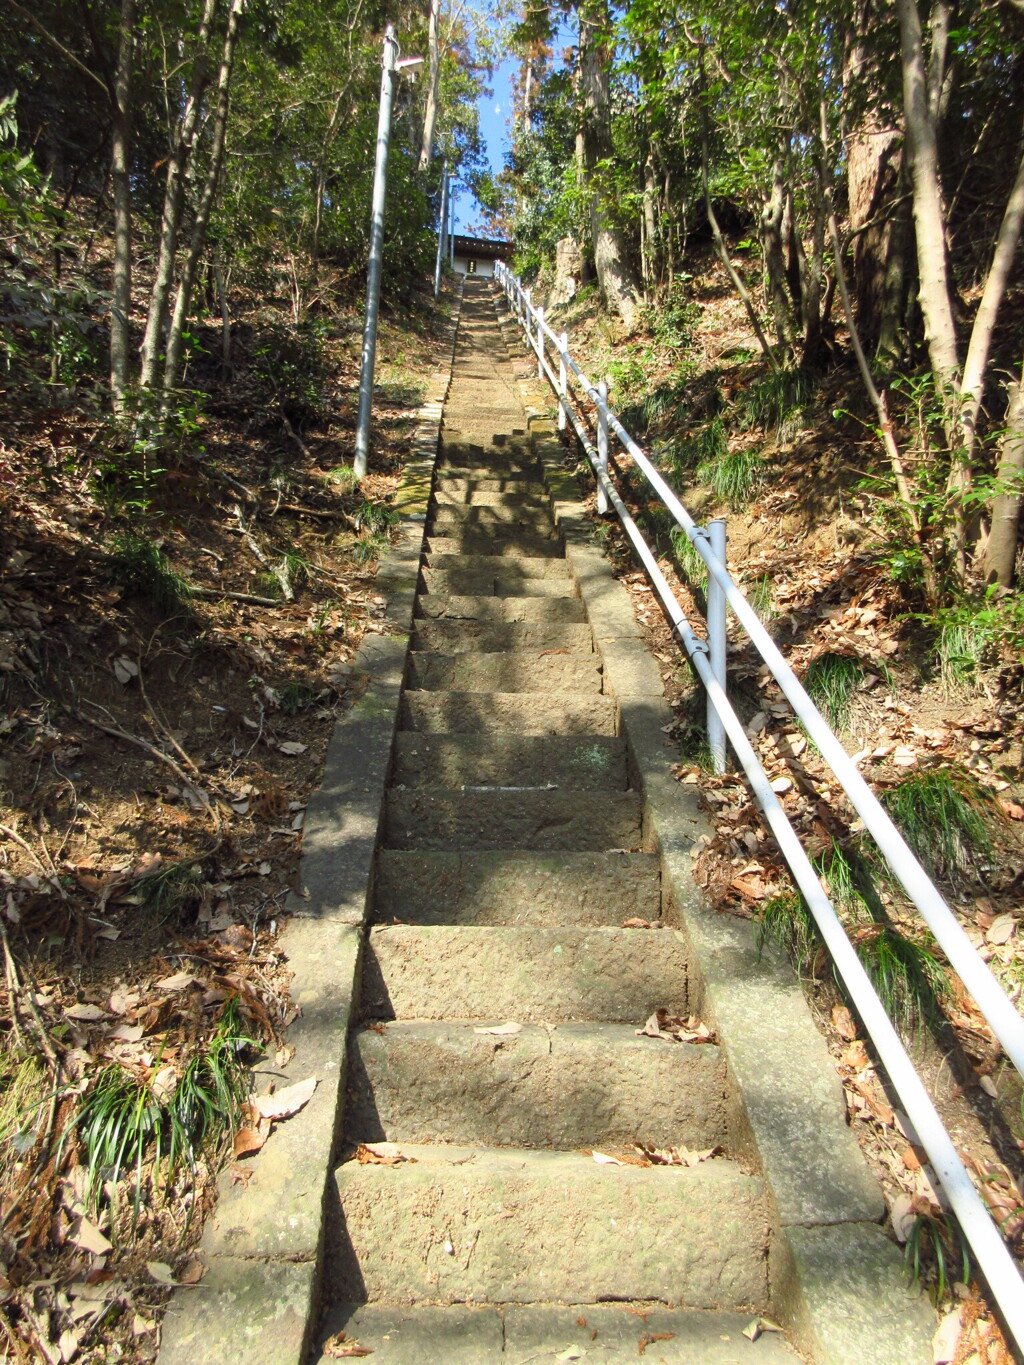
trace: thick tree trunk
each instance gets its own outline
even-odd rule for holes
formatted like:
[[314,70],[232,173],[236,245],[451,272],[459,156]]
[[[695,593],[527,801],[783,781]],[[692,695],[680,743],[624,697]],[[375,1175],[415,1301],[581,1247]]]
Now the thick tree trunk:
[[440,68],[439,21],[440,7],[440,0],[430,0],[430,8],[428,30],[429,85],[427,89],[419,164],[420,173],[425,172],[431,161],[437,121]]
[[165,412],[171,391],[176,387],[180,373],[185,326],[190,306],[194,281],[205,244],[208,226],[219,183],[224,157],[230,97],[230,82],[241,13],[245,0],[233,0],[229,13],[217,83],[217,97],[213,118],[213,131],[209,165],[200,200],[197,206],[189,249],[183,262],[167,343],[163,384]]
[[993,500],[991,511],[991,526],[984,557],[984,567],[987,579],[1008,588],[1012,586],[1017,552],[1019,516],[1022,502],[1021,481],[1024,476],[1024,364],[1021,375],[1008,385],[1008,404],[1000,450],[997,478],[1004,489]]
[[196,42],[191,85],[173,141],[168,167],[162,214],[158,256],[141,352],[141,385],[150,389],[156,381],[160,348],[165,327],[184,201],[185,183],[197,133],[203,97],[209,78],[206,49],[217,0],[205,0]]
[[579,10],[580,51],[583,103],[583,153],[590,203],[591,231],[595,266],[601,290],[607,306],[618,311],[627,329],[631,330],[635,324],[641,299],[640,291],[622,234],[609,207],[607,190],[601,184],[613,155],[611,132],[608,70],[611,56],[611,29],[607,0],[588,0]]
[[113,94],[113,119],[111,173],[114,216],[114,253],[110,331],[110,380],[113,410],[118,416],[123,412],[130,379],[130,320],[132,261],[131,194],[131,88],[136,10],[136,0],[121,0],[118,59]]
[[876,356],[884,365],[897,364],[901,359],[905,349],[907,307],[913,280],[913,255],[912,206],[909,193],[909,175],[905,157],[901,156],[897,192],[901,200],[896,209],[889,231],[884,278],[879,309]]

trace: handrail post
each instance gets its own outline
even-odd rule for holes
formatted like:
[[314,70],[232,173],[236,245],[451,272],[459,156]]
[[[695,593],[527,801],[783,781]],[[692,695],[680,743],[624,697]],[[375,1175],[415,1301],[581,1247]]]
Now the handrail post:
[[598,447],[598,469],[599,473],[597,497],[597,511],[601,516],[608,511],[608,500],[600,479],[600,475],[607,477],[608,467],[608,411],[607,407],[608,389],[607,383],[602,380],[597,385],[597,425]]
[[[727,605],[725,593],[713,575],[708,574],[707,611],[709,657],[712,673],[725,692],[726,685],[727,655],[726,651]],[[707,735],[715,774],[722,775],[726,772],[726,737],[724,724],[709,696],[707,702]],[[711,552],[726,567],[726,520],[719,518],[709,522],[706,533]]]
[[523,291],[523,315],[522,322],[527,335],[527,341],[531,341],[530,334],[530,320],[532,311],[532,292],[529,288]]
[[537,324],[536,348],[537,354],[537,371],[539,379],[544,376],[544,318],[545,310],[542,305],[536,308]]
[[567,359],[568,347],[568,333],[564,331],[560,334],[558,343],[559,357],[559,390],[558,431],[566,430],[568,418],[568,406],[567,402],[568,384]]

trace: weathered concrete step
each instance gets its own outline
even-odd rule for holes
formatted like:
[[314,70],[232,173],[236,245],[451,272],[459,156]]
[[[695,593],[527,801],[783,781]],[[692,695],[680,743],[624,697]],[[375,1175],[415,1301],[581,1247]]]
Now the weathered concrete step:
[[[556,576],[544,577],[529,576],[517,572],[515,559],[510,557],[497,560],[504,567],[491,570],[476,570],[468,568],[437,569],[429,566],[420,571],[425,592],[444,594],[507,597],[511,596],[576,597],[576,584],[567,571]],[[553,564],[562,565],[564,561],[552,560]]]
[[582,1021],[632,1024],[638,1028],[659,1006],[684,1015],[688,1012],[687,960],[684,939],[674,930],[557,927],[472,927],[381,925],[370,930],[365,964],[361,1012],[364,1019],[468,1019],[548,1023]]
[[413,1159],[395,1166],[347,1161],[335,1170],[344,1222],[343,1241],[324,1289],[342,1299],[389,1299],[407,1302],[585,1303],[603,1299],[645,1299],[698,1308],[762,1309],[767,1303],[768,1216],[762,1182],[721,1157],[690,1168],[599,1165],[587,1154],[407,1145],[402,1151]]
[[467,852],[404,850],[380,850],[375,899],[375,917],[380,922],[392,919],[427,925],[448,925],[619,926],[634,917],[657,923],[661,913],[660,863],[657,855],[580,852],[537,853],[504,850]]
[[449,502],[435,504],[428,515],[428,526],[433,530],[442,525],[488,526],[494,524],[508,524],[545,529],[553,527],[553,519],[548,505],[536,503],[532,506],[490,505],[470,505]]
[[525,510],[529,511],[548,507],[546,495],[541,492],[524,492],[480,491],[470,488],[462,489],[449,487],[442,485],[434,489],[434,500],[436,506],[449,505],[476,507],[495,507],[515,512]]
[[590,626],[583,623],[497,623],[460,620],[435,620],[415,623],[412,645],[414,650],[449,654],[466,653],[479,654],[512,650],[564,650],[577,655],[593,651],[593,638]]
[[415,651],[408,656],[407,685],[412,688],[432,691],[447,690],[513,693],[517,692],[600,693],[602,689],[602,666],[600,656],[594,653],[576,655],[552,650],[495,652],[474,655],[469,653],[445,654]]
[[571,790],[625,790],[628,784],[625,743],[618,738],[601,736],[526,736],[493,734],[431,735],[401,730],[396,736],[393,784],[413,787],[434,786],[453,788],[487,786],[552,787]]
[[568,566],[563,558],[548,556],[531,557],[523,556],[516,558],[506,555],[456,553],[449,555],[431,551],[426,562],[432,570],[439,571],[471,573],[483,575],[497,574],[509,578],[529,578],[558,579],[571,577]]
[[[545,485],[540,479],[521,474],[501,475],[489,470],[470,471],[453,471],[442,466],[437,469],[435,477],[435,491],[451,495],[464,495],[474,493],[508,493],[541,497],[546,493]],[[469,501],[465,496],[453,496],[445,501]]]
[[517,734],[603,735],[609,736],[617,734],[617,713],[615,699],[601,694],[534,693],[427,692],[403,691],[400,709],[401,728],[428,733],[484,733],[505,732]]
[[663,1148],[682,1145],[699,1150],[727,1142],[727,1083],[725,1062],[717,1045],[671,1044],[637,1035],[632,1025],[569,1024],[550,1029],[529,1025],[516,1035],[481,1035],[473,1021],[399,1022],[358,1032],[351,1037],[345,1127],[349,1141],[456,1143],[565,1149],[643,1143]]
[[419,619],[440,619],[520,622],[528,623],[545,622],[581,623],[587,619],[582,600],[578,598],[502,597],[439,593],[420,593],[416,599],[415,614]]
[[470,480],[481,478],[490,478],[506,480],[510,482],[527,481],[543,486],[543,474],[538,462],[527,453],[518,458],[509,459],[493,451],[485,455],[482,451],[476,458],[448,459],[443,457],[435,466],[437,478],[456,478]]
[[553,528],[550,532],[528,532],[516,527],[508,527],[505,534],[497,536],[492,533],[496,528],[489,528],[483,531],[457,531],[450,527],[448,535],[431,535],[427,541],[428,555],[498,555],[515,559],[544,557],[559,558],[563,557],[563,547]]
[[486,788],[449,791],[422,787],[390,790],[386,797],[384,840],[388,848],[565,850],[598,851],[616,848],[635,849],[641,844],[642,802],[638,794],[624,791],[574,791]]
[[[373,1352],[376,1365],[521,1365],[594,1356],[601,1365],[633,1365],[644,1357],[654,1365],[798,1365],[800,1358],[778,1333],[765,1333],[753,1344],[742,1336],[751,1314],[670,1309],[644,1303],[550,1305],[469,1305],[335,1304],[327,1314],[318,1340],[322,1342],[340,1331]],[[315,1365],[332,1365],[333,1359],[320,1355],[314,1351]]]

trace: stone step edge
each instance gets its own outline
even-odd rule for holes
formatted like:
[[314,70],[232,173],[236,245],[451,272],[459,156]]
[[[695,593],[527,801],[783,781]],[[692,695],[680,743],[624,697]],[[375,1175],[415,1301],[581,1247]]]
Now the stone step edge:
[[[776,1311],[811,1359],[823,1365],[929,1365],[935,1316],[921,1291],[908,1286],[899,1251],[879,1227],[887,1208],[848,1124],[842,1087],[792,968],[778,955],[761,959],[749,923],[713,913],[693,881],[692,865],[702,835],[714,835],[694,788],[681,786],[668,772],[674,757],[664,733],[675,717],[665,701],[658,668],[647,650],[629,596],[596,544],[577,480],[567,473],[547,393],[533,381],[519,383],[534,447],[543,464],[557,528],[564,535],[568,563],[604,661],[605,689],[620,703],[621,729],[630,750],[631,784],[644,793],[644,829],[661,855],[665,899],[691,946],[702,1017],[719,1028],[751,1157],[757,1161],[770,1189],[780,1230],[771,1253],[770,1274]],[[866,1300],[876,1306],[872,1333],[852,1350],[839,1325]],[[505,343],[514,355],[524,354],[507,312],[502,319]]]
[[279,941],[292,973],[291,996],[302,1012],[286,1033],[294,1058],[273,1074],[277,1088],[313,1078],[318,1086],[306,1107],[272,1132],[248,1181],[234,1184],[227,1169],[218,1180],[218,1201],[196,1248],[206,1268],[202,1296],[175,1289],[163,1323],[157,1365],[187,1365],[216,1360],[222,1365],[249,1365],[257,1348],[261,1365],[305,1365],[316,1326],[328,1188],[343,1105],[347,1030],[356,999],[362,955],[362,926],[370,915],[373,863],[404,673],[434,469],[439,453],[443,410],[452,377],[463,292],[461,283],[444,336],[443,358],[429,382],[413,436],[413,448],[392,502],[400,514],[391,548],[380,562],[375,583],[386,599],[384,621],[395,634],[366,636],[354,660],[354,671],[369,678],[362,695],[336,725],[328,746],[322,782],[308,804],[299,879],[302,893],[289,896],[291,918]]

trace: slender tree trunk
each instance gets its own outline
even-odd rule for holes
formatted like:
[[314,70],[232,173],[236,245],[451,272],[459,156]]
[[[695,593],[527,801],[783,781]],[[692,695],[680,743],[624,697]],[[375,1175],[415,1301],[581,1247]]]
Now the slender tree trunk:
[[145,331],[141,349],[141,385],[150,389],[156,382],[160,348],[166,321],[184,200],[185,181],[194,146],[204,93],[209,79],[206,50],[217,0],[205,0],[196,43],[191,87],[173,141],[168,167],[162,214],[159,248]]
[[905,156],[901,158],[896,192],[901,199],[890,228],[885,265],[885,272],[879,309],[876,356],[883,364],[896,364],[901,358],[904,351],[906,333],[906,310],[912,279],[912,206],[909,194],[909,175]]
[[787,355],[791,353],[794,340],[794,330],[786,284],[786,272],[783,248],[783,229],[787,199],[786,158],[781,154],[774,161],[772,191],[761,212],[760,226],[768,300],[771,308],[778,344],[783,353]]
[[122,0],[119,33],[119,47],[113,94],[113,116],[111,174],[114,217],[114,254],[110,336],[110,378],[113,410],[117,416],[123,414],[130,377],[130,325],[132,258],[131,194],[131,145],[132,141],[131,96],[136,0]]
[[991,527],[984,555],[984,564],[987,580],[1008,588],[1012,586],[1017,550],[1019,517],[1022,502],[1021,483],[1024,478],[1024,364],[1020,376],[1008,385],[1008,404],[1000,449],[997,478],[1004,490],[996,495],[991,506]]
[[241,13],[245,0],[233,0],[229,13],[217,83],[217,98],[213,118],[213,134],[207,175],[196,211],[190,245],[182,265],[174,310],[168,335],[163,383],[165,411],[170,392],[176,387],[180,373],[185,325],[188,315],[196,273],[205,243],[207,230],[219,183],[224,157],[230,98],[230,82]]
[[649,296],[655,285],[657,273],[657,236],[656,207],[658,186],[653,148],[648,150],[645,161],[644,174],[643,214],[642,220],[644,236],[643,263],[644,283]]
[[430,8],[428,28],[429,83],[427,92],[419,164],[419,172],[425,172],[429,165],[432,157],[438,109],[438,99],[440,68],[439,19],[441,0],[430,0]]
[[231,333],[231,319],[228,286],[228,281],[220,251],[216,249],[214,253],[213,264],[214,274],[222,323],[222,347],[221,366],[223,378],[229,376],[232,368],[231,357],[232,338]]
[[618,311],[627,329],[631,330],[635,324],[640,301],[640,291],[621,231],[609,209],[607,192],[601,184],[613,155],[610,115],[609,68],[611,53],[610,20],[606,0],[588,0],[579,10],[580,57],[583,100],[583,149],[590,204],[591,229],[596,272],[607,306]]
[[311,248],[311,254],[314,262],[318,260],[320,239],[322,230],[324,202],[326,194],[328,154],[338,124],[341,104],[345,91],[340,89],[335,98],[327,130],[324,137],[323,148],[317,170],[313,236]]
[[824,279],[824,251],[827,214],[824,197],[825,171],[823,146],[819,145],[814,154],[817,174],[809,193],[812,207],[811,256],[807,264],[803,293],[803,332],[801,364],[808,369],[816,369],[822,366],[826,358],[822,329],[822,291]]

